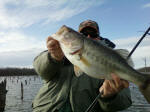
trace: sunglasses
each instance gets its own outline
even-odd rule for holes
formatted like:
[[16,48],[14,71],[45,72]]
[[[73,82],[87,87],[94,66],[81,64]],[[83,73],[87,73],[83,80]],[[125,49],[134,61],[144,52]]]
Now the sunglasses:
[[98,34],[96,30],[92,28],[85,28],[79,33],[81,33],[86,36],[88,36],[89,34],[90,38],[97,38],[98,36]]

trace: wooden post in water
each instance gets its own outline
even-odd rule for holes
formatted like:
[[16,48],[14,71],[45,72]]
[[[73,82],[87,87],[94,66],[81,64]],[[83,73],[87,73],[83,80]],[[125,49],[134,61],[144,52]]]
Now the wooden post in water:
[[36,77],[34,75],[34,81],[36,81]]
[[7,91],[6,88],[6,81],[7,83],[6,79],[0,83],[0,112],[3,112],[5,109],[5,104]]
[[25,85],[27,85],[27,80],[25,80]]
[[23,100],[23,83],[21,81],[21,100]]

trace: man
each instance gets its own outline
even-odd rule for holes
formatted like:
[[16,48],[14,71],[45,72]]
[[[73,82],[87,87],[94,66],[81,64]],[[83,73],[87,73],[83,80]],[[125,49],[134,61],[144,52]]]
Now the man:
[[[84,112],[89,106],[93,101],[97,95],[101,92],[103,93],[101,97],[101,98],[98,99],[98,103],[94,107],[92,112],[103,112],[107,111],[114,112],[120,110],[122,110],[130,106],[132,102],[131,101],[130,91],[128,87],[129,87],[129,83],[126,81],[121,79],[114,74],[112,72],[112,80],[101,80],[90,77],[84,73],[84,74],[78,77],[75,76],[74,66],[66,59],[59,45],[58,41],[53,39],[52,37],[48,37],[47,40],[47,45],[48,51],[45,51],[35,58],[33,65],[36,71],[42,78],[45,81],[42,88],[41,88],[34,101],[33,102],[33,111],[36,112]],[[107,39],[105,39],[99,36],[99,28],[97,23],[93,21],[89,20],[82,22],[79,27],[79,32],[86,36],[95,40],[100,40],[100,42],[109,47],[114,48],[115,46],[114,44]]]

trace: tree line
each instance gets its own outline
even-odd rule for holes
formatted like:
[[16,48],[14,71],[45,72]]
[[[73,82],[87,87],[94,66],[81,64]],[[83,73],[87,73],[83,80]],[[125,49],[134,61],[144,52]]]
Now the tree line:
[[[26,76],[37,75],[37,74],[33,68],[0,68],[0,76]],[[150,72],[150,67],[145,67],[138,69],[138,71],[143,72]]]
[[37,75],[37,74],[33,68],[0,68],[0,76],[26,76]]
[[138,71],[143,72],[150,72],[150,67],[141,67],[143,68],[139,68]]

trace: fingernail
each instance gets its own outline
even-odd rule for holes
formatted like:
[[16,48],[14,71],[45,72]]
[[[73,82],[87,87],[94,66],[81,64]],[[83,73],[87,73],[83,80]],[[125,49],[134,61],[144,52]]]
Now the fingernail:
[[103,90],[103,88],[100,92],[102,96],[104,92]]
[[101,86],[100,91],[101,94],[103,92],[103,88]]

